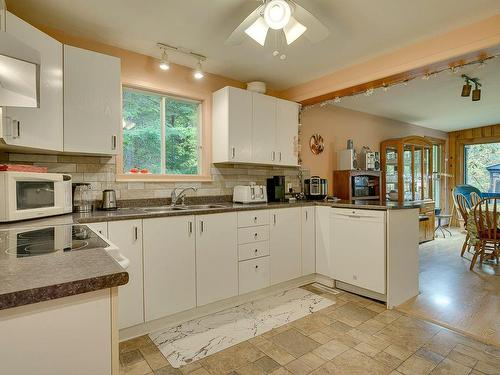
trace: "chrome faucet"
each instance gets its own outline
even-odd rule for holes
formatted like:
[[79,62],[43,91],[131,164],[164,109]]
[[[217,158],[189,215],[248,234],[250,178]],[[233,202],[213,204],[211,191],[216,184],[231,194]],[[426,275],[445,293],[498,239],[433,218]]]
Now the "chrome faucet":
[[185,195],[186,191],[190,190],[197,191],[197,187],[185,187],[187,188],[182,188],[182,190],[178,193],[177,194],[177,190],[181,188],[174,188],[171,194],[171,203],[172,207],[177,205],[179,200],[181,200],[181,204],[183,205],[184,203]]

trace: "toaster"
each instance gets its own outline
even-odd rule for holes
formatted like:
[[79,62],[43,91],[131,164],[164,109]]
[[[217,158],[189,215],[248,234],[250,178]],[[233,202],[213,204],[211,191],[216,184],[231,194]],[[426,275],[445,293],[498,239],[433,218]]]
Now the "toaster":
[[239,186],[235,186],[233,192],[233,202],[238,203],[267,203],[267,195],[266,186],[262,185],[241,185]]

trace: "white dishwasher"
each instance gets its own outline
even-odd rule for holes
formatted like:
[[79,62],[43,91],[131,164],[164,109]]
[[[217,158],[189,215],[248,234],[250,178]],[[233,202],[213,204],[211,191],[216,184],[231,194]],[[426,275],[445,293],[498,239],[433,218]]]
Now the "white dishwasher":
[[333,208],[330,215],[330,224],[331,242],[330,246],[332,258],[332,277],[336,280],[372,291],[382,294],[386,294],[386,212],[378,210],[347,209]]

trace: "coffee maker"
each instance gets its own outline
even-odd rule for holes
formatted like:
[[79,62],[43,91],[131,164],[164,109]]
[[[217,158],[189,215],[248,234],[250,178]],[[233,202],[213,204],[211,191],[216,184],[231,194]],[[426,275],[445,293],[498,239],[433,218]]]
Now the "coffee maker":
[[285,176],[275,176],[267,179],[267,192],[268,202],[285,202],[285,195],[286,191],[285,186]]

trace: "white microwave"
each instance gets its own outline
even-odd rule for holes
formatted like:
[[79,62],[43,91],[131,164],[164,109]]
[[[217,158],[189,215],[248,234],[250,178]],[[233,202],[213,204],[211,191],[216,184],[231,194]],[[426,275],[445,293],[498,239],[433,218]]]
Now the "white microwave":
[[21,220],[31,219],[68,213],[72,212],[72,187],[70,175],[51,173],[17,172],[11,171],[2,171],[0,174],[0,222],[7,222]]

